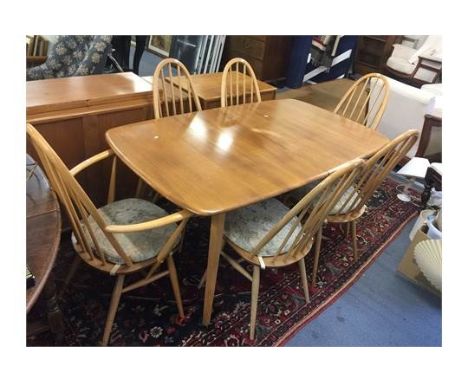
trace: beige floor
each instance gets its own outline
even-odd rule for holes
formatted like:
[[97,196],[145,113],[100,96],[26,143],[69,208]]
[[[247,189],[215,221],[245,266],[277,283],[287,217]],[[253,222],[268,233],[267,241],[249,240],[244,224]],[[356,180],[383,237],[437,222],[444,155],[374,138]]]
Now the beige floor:
[[314,84],[307,84],[300,88],[296,89],[290,89],[283,91],[278,91],[276,98],[279,99],[292,98],[304,101],[310,103],[328,110],[333,110],[341,98],[353,83],[354,81],[347,79],[340,79]]

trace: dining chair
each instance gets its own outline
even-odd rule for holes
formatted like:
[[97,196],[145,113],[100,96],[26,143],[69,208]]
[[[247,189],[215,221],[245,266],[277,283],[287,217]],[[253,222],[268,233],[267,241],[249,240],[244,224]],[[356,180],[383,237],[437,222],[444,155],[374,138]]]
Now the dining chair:
[[221,86],[221,107],[242,104],[252,102],[261,102],[261,96],[256,76],[252,67],[245,59],[239,58],[234,58],[226,63],[223,72]]
[[[309,303],[309,291],[304,258],[315,243],[314,267],[317,268],[320,250],[321,232],[322,225],[334,204],[351,185],[360,171],[364,160],[357,159],[340,166],[298,202],[293,208],[289,209],[278,200],[274,198],[226,214],[224,241],[240,256],[240,260],[236,260],[222,250],[220,255],[240,273],[252,282],[251,295],[250,339],[254,340],[260,280],[260,270],[273,267],[282,267],[298,263],[306,303]],[[246,260],[253,268],[252,275],[240,263]]]
[[356,227],[357,221],[364,213],[366,209],[366,204],[380,185],[396,165],[404,158],[406,154],[418,139],[419,132],[416,130],[409,130],[391,141],[366,161],[363,171],[357,182],[347,189],[343,196],[332,209],[326,220],[330,223],[346,223],[347,227],[346,231],[348,234],[350,224],[351,228],[353,251],[354,257],[356,260],[359,256],[357,245]]
[[[179,316],[184,318],[184,313],[176,269],[172,256],[176,249],[191,213],[183,210],[170,214],[156,205],[141,199],[133,198],[114,201],[116,176],[116,158],[112,150],[106,150],[86,160],[69,170],[44,138],[31,124],[27,124],[27,133],[40,159],[49,180],[68,216],[72,227],[72,242],[77,255],[65,280],[65,288],[71,280],[81,260],[90,266],[116,279],[105,324],[101,345],[108,345],[112,326],[122,294],[148,284],[165,276],[169,276],[175,298]],[[91,165],[108,158],[112,158],[110,181],[107,204],[98,210],[77,181],[76,176]],[[132,275],[132,280],[128,285],[124,286],[126,275]],[[167,270],[159,270],[164,262],[167,266]],[[142,276],[135,279],[134,274]]]
[[[191,79],[190,74],[182,62],[173,58],[165,58],[157,65],[153,75],[153,101],[154,115],[155,119],[202,110],[198,95]],[[139,177],[135,194],[137,198],[146,195],[154,202],[159,198],[159,194],[153,190]],[[179,84],[185,83],[187,91]],[[178,83],[176,84],[175,79],[176,75]]]
[[[153,102],[155,119],[189,112],[202,110],[198,95],[191,79],[190,74],[182,62],[173,58],[165,58],[157,66],[153,75]],[[186,83],[187,92],[180,85],[182,82]],[[177,84],[174,80],[175,75],[180,84]]]
[[335,108],[334,112],[347,118],[364,125],[372,129],[376,129],[379,124],[386,107],[388,101],[389,87],[388,83],[385,77],[378,73],[369,73],[358,80],[352,85],[341,99]]

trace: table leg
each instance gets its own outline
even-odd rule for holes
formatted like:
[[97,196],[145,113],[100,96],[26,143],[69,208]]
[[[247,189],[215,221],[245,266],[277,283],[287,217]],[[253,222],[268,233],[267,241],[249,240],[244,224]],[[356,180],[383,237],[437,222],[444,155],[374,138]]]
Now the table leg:
[[205,326],[209,325],[212,312],[212,308],[216,283],[219,258],[222,247],[223,239],[225,215],[224,213],[212,216],[211,221],[209,250],[206,274],[207,272],[204,297],[203,322]]
[[59,345],[63,342],[64,330],[65,329],[63,319],[63,315],[60,308],[58,304],[57,297],[56,289],[54,277],[51,275],[47,281],[43,293],[46,300],[47,308],[47,319],[50,330],[55,336],[56,345]]
[[46,303],[46,312],[41,312],[41,320],[31,321],[27,318],[27,337],[34,336],[46,331],[50,331],[55,337],[55,345],[63,345],[65,327],[62,313],[58,304],[55,283],[53,276],[50,275],[41,294],[41,299],[44,299]]

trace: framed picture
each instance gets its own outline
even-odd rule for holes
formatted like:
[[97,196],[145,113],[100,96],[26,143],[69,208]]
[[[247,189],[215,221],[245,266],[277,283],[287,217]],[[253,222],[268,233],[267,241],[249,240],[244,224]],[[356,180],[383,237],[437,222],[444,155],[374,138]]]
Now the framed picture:
[[168,57],[171,45],[172,40],[172,36],[168,35],[151,35],[148,41],[148,50],[152,52],[161,56]]

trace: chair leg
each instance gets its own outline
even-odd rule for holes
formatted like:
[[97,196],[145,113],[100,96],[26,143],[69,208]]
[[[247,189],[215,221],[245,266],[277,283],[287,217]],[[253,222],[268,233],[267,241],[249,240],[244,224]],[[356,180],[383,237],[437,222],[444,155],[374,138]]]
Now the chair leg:
[[206,281],[207,274],[206,270],[205,270],[200,281],[198,285],[198,289],[201,289],[204,285]]
[[356,260],[359,256],[357,247],[357,243],[356,226],[356,220],[353,220],[351,223],[352,228],[352,232],[353,248],[354,257]]
[[141,198],[146,200],[146,198],[151,198],[151,203],[155,203],[157,199],[159,199],[160,195],[155,191],[151,189],[150,188],[140,177],[138,180],[135,196],[137,198]]
[[316,278],[317,274],[320,251],[322,236],[322,226],[320,226],[315,238],[315,245],[314,262],[312,280],[312,287],[316,287]]
[[77,255],[75,255],[71,266],[66,276],[61,290],[58,297],[60,298],[62,297],[70,282],[74,275],[75,275],[78,268],[81,263],[81,258]]
[[115,284],[106,321],[104,331],[102,342],[102,346],[107,346],[109,340],[113,322],[116,314],[122,292],[123,285],[125,277],[125,275],[118,275]]
[[251,307],[250,330],[250,339],[254,341],[255,333],[255,327],[257,311],[258,299],[259,290],[260,276],[260,266],[253,266],[253,278],[252,282],[251,301]]
[[158,193],[159,192],[153,191],[153,195],[151,199],[151,202],[154,203],[162,196]]
[[181,234],[180,240],[176,248],[175,252],[179,253],[183,253],[182,252],[185,236],[186,230],[186,226],[185,228]]
[[306,303],[308,303],[310,302],[308,285],[306,272],[305,261],[303,257],[299,262],[298,264],[299,266],[301,278],[303,286]]
[[142,198],[142,192],[144,187],[144,183],[142,179],[140,178],[139,177],[136,190],[135,195],[136,198]]
[[182,319],[184,317],[184,313],[182,301],[178,279],[177,272],[172,255],[167,256],[167,262],[169,271],[169,275],[173,291],[176,301],[176,303],[179,315]]
[[345,225],[346,223],[345,239],[347,239],[349,235],[350,222],[346,222]]

